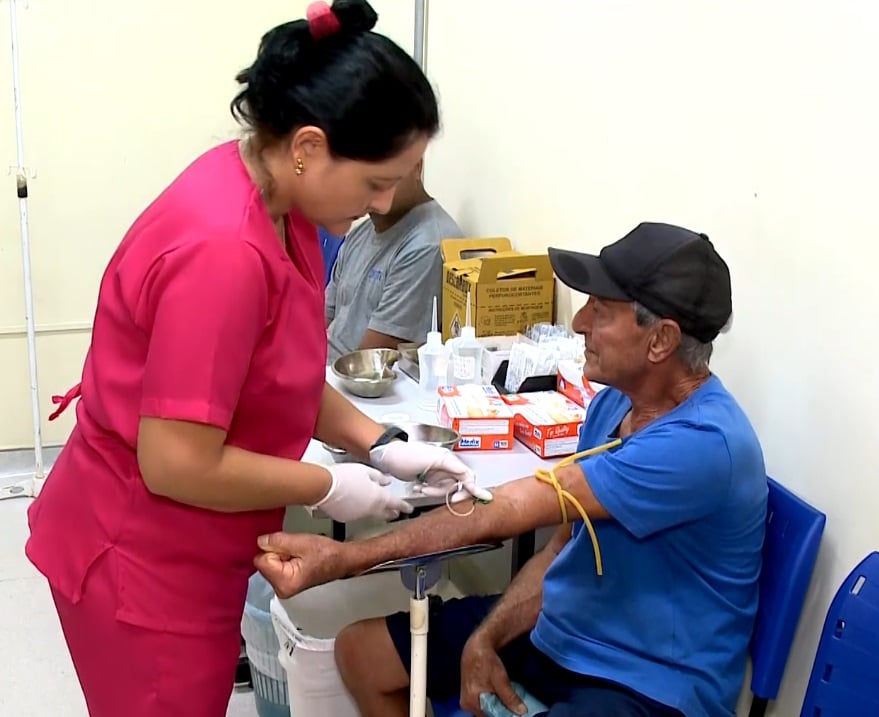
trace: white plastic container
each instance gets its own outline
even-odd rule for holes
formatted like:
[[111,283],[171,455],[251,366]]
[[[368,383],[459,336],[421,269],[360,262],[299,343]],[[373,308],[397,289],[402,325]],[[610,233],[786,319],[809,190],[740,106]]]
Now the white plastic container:
[[433,297],[433,310],[432,329],[427,335],[426,343],[417,350],[419,369],[419,385],[421,389],[430,395],[432,404],[439,386],[444,384],[447,380],[449,353],[442,341],[442,333],[438,330],[437,317],[437,298]]
[[279,643],[270,613],[270,603],[274,596],[274,592],[271,586],[258,572],[249,579],[246,601],[241,623],[242,635],[245,641],[246,654],[249,662],[257,713],[261,717],[289,717],[288,689],[286,678],[286,672],[279,661]]
[[484,350],[482,344],[477,340],[475,330],[471,323],[471,301],[470,292],[468,292],[465,324],[461,329],[461,336],[452,343],[448,374],[450,385],[465,385],[481,383],[482,373],[482,355]]
[[286,673],[291,717],[359,717],[359,713],[337,670],[333,653],[335,638],[344,627],[358,620],[381,616],[403,610],[408,610],[410,593],[402,584],[398,571],[368,575],[318,586],[288,600],[273,598],[270,609],[273,623],[280,643],[279,660]]

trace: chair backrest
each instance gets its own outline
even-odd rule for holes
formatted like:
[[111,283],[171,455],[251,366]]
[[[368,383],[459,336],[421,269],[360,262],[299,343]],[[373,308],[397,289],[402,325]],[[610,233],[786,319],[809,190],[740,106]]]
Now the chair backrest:
[[325,286],[329,283],[334,265],[340,248],[344,240],[344,237],[339,237],[332,234],[322,228],[318,228],[318,230],[324,262],[325,276]]
[[762,556],[763,562],[759,585],[759,602],[751,648],[753,667],[751,690],[754,695],[765,700],[776,699],[799,618],[811,578],[826,520],[825,515],[773,480],[768,478],[769,487],[766,532]]
[[872,552],[850,573],[837,592],[828,610],[800,717],[851,717],[857,715],[879,715],[879,552]]

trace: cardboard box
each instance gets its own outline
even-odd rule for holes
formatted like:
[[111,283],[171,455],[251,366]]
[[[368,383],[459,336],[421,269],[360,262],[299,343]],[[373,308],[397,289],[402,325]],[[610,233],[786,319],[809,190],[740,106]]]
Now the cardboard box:
[[512,394],[502,397],[515,412],[514,425],[515,437],[542,458],[553,458],[567,456],[576,452],[579,440],[579,432],[585,418],[585,409],[554,390],[521,394]]
[[559,362],[557,378],[557,391],[583,408],[587,408],[597,393],[606,387],[602,384],[589,382],[583,375],[583,362],[563,360]]
[[442,335],[444,341],[460,335],[460,327],[465,324],[468,290],[471,296],[471,317],[477,336],[499,336],[515,334],[538,322],[549,322],[553,321],[555,281],[548,254],[524,255],[513,250],[509,238],[487,238],[482,239],[446,239],[441,242],[444,264]]
[[440,386],[438,390],[437,417],[441,425],[448,427],[459,433],[460,438],[454,450],[512,450],[514,441],[513,412],[493,387],[478,385],[463,385],[459,386]]

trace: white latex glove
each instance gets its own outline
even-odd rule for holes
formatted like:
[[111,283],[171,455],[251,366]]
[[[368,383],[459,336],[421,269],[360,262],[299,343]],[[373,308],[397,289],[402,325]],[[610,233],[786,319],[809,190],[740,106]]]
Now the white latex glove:
[[309,508],[311,512],[319,508],[335,521],[348,522],[367,517],[376,517],[388,520],[396,519],[401,513],[410,514],[414,508],[407,502],[393,495],[387,488],[393,478],[373,468],[359,463],[344,463],[331,466],[325,466],[332,476],[332,484],[327,494],[320,502]]
[[421,442],[407,442],[395,440],[371,450],[369,455],[370,463],[381,471],[403,481],[419,481],[417,489],[425,495],[446,497],[452,494],[450,501],[461,500],[469,496],[488,502],[493,498],[490,492],[477,486],[475,473],[447,448]]

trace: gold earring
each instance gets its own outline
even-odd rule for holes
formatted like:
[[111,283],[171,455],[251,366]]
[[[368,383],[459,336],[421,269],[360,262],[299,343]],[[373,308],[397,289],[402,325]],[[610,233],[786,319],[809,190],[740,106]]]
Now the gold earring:
[[296,160],[295,173],[298,175],[302,175],[305,170],[304,164],[301,158],[297,158]]

